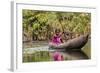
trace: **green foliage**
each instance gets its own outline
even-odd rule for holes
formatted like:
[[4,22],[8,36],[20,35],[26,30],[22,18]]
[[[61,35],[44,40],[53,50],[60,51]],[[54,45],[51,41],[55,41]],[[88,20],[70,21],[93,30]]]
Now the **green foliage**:
[[26,10],[24,8],[22,15],[23,13],[23,31],[24,29],[23,33],[26,33],[29,37],[26,38],[30,38],[34,40],[49,40],[54,33],[54,31],[57,27],[58,28],[63,32],[67,32],[68,31],[80,34],[89,33],[90,33],[90,27],[91,19],[91,15],[90,13],[76,12],[60,12],[46,11],[42,11]]

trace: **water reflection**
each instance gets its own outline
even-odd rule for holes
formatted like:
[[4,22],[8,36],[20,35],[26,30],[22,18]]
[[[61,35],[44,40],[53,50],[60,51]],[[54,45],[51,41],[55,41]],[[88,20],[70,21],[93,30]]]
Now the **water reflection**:
[[[56,51],[41,51],[30,53],[28,53],[31,47],[32,48],[33,48],[37,46],[38,47],[47,46],[48,43],[47,42],[43,43],[45,42],[38,42],[40,43],[36,42],[37,43],[33,42],[35,43],[28,42],[27,43],[23,43],[24,48],[23,46],[23,52],[25,52],[23,55],[23,62],[37,62],[41,61],[39,62],[44,61],[54,61],[53,58],[53,53]],[[79,60],[90,59],[91,55],[91,50],[90,43],[90,39],[85,46],[80,50],[62,50],[64,51],[60,50],[56,50],[64,56],[64,60]],[[24,50],[27,49],[27,51]]]

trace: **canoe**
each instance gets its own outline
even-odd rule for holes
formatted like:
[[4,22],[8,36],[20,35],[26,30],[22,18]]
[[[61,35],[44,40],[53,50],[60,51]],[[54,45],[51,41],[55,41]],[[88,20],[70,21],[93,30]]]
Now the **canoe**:
[[50,48],[57,49],[68,49],[66,50],[70,49],[69,50],[75,49],[79,49],[78,50],[82,48],[87,42],[88,41],[88,37],[89,35],[87,33],[86,35],[82,35],[76,38],[71,39],[64,43],[60,44],[56,46],[57,45],[49,45]]

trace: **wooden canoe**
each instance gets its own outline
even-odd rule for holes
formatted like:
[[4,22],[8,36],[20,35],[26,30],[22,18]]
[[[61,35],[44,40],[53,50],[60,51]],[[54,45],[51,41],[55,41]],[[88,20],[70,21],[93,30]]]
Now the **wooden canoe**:
[[88,36],[89,36],[87,33],[86,35],[82,35],[76,38],[68,40],[68,41],[57,46],[55,45],[49,45],[50,48],[57,49],[67,49],[71,50],[74,49],[80,49],[86,44],[88,40]]

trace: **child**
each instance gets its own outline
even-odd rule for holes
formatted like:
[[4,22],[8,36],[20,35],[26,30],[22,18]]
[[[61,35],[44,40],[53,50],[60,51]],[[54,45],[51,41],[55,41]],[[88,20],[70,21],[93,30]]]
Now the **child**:
[[57,46],[62,43],[63,43],[63,41],[61,37],[62,34],[61,34],[59,29],[57,29],[56,28],[55,33],[51,40],[49,44],[49,46]]

